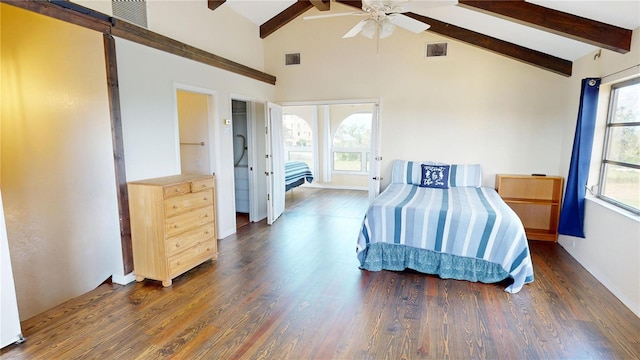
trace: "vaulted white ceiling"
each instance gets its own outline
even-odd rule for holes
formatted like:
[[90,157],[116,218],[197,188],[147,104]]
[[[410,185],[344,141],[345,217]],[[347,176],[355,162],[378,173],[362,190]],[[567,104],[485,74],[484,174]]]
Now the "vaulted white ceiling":
[[[511,43],[518,45],[563,59],[573,61],[599,48],[598,47],[566,37],[491,15],[459,5],[436,7],[429,6],[430,0],[411,0],[411,12]],[[527,2],[626,29],[633,30],[640,27],[640,0],[527,0]],[[228,6],[257,25],[261,25],[280,13],[296,2],[296,0],[228,0],[221,6]],[[345,12],[345,6],[340,4],[336,5],[332,4],[330,12]],[[344,17],[341,21],[350,22],[356,24],[359,18]],[[321,14],[317,9],[313,8],[307,11],[304,15]]]

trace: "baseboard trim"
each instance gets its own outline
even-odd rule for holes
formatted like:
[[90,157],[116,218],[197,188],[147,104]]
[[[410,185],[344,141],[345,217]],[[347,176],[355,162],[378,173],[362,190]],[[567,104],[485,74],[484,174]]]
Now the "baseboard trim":
[[134,273],[130,273],[124,276],[120,275],[115,275],[117,274],[112,275],[112,282],[121,285],[126,285],[135,281],[135,277]]

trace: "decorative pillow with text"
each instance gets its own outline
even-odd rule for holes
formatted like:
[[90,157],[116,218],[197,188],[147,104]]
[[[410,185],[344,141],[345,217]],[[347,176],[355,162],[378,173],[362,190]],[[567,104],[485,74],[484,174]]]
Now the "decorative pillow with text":
[[444,189],[448,189],[450,165],[433,165],[421,164],[422,172],[421,181],[419,185],[421,187],[439,188]]

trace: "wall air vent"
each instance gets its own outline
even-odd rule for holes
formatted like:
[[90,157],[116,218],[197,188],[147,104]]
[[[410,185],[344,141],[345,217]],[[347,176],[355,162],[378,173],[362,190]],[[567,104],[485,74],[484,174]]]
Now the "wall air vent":
[[290,54],[285,54],[285,65],[297,65],[301,64],[301,57],[300,53],[288,53]]
[[427,44],[426,47],[426,57],[434,57],[447,56],[447,43],[433,43],[431,44]]
[[112,6],[113,16],[142,27],[148,28],[147,23],[147,13],[146,4],[145,0],[112,0]]

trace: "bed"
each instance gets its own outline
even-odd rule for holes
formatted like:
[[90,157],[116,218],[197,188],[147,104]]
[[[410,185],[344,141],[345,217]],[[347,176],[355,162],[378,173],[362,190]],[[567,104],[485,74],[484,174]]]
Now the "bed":
[[393,164],[391,184],[371,203],[363,221],[357,244],[357,253],[361,269],[372,271],[389,270],[401,271],[407,269],[454,279],[488,283],[493,283],[512,278],[513,282],[504,290],[514,294],[522,289],[523,285],[534,280],[533,268],[523,224],[515,213],[500,197],[494,189],[481,186],[481,171],[479,165],[449,165],[432,162],[419,162],[395,160]]
[[301,161],[289,161],[285,163],[285,192],[304,184],[305,180],[310,183],[313,181],[313,175],[310,169],[306,163]]

